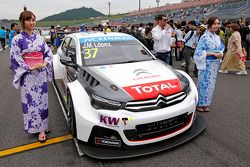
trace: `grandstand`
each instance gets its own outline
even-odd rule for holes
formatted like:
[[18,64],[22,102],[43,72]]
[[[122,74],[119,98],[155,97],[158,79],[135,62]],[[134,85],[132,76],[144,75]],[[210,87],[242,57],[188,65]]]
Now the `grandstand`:
[[163,6],[143,9],[144,10],[130,12],[127,16],[119,21],[127,21],[133,23],[138,23],[143,22],[141,23],[153,22],[152,18],[156,15],[161,14],[165,14],[169,18],[176,20],[174,21],[181,20],[188,20],[195,19],[198,15],[200,19],[205,19],[211,16],[219,16],[221,20],[232,19],[237,19],[241,17],[245,17],[246,19],[250,19],[250,13],[249,4],[248,0],[206,0],[184,0],[180,3],[172,4],[167,4]]

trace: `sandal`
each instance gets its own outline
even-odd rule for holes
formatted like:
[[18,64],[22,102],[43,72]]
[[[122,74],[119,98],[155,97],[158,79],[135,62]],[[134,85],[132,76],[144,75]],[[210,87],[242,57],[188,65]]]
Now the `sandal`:
[[198,107],[197,105],[196,110],[199,112],[205,112],[204,107]]
[[41,143],[45,143],[47,139],[46,136],[45,132],[40,132],[38,136],[39,142]]
[[209,107],[204,107],[204,112],[209,112]]

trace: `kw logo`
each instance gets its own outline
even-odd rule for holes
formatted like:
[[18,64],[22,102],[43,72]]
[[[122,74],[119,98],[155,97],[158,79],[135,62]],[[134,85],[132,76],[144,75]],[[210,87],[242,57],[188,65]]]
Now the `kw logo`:
[[153,74],[147,71],[148,70],[140,69],[136,69],[133,73],[138,77],[142,75],[143,74],[147,74],[151,75]]
[[118,126],[120,119],[120,118],[113,117],[102,115],[100,115],[100,123],[102,123],[106,125],[117,126]]

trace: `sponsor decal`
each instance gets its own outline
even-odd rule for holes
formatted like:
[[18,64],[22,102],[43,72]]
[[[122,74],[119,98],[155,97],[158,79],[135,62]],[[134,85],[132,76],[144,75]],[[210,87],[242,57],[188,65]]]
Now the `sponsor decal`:
[[136,76],[137,77],[132,79],[136,81],[141,80],[148,79],[157,78],[161,76],[159,75],[153,74],[147,70],[143,69],[137,69],[132,72],[136,75]]
[[122,141],[113,139],[101,138],[95,137],[95,144],[100,145],[104,145],[116,147],[121,147],[121,142]]
[[122,122],[123,120],[124,125],[127,125],[127,121],[131,121],[132,123],[133,118],[131,117],[127,118],[122,118]]
[[111,43],[105,43],[96,42],[92,43],[83,43],[82,47],[83,49],[88,48],[100,48],[107,47],[111,47]]
[[136,85],[124,87],[123,88],[128,94],[134,98],[134,100],[140,100],[156,98],[159,94],[162,94],[163,96],[167,96],[181,91],[181,87],[180,83],[178,79],[174,79],[172,80],[168,80],[156,82],[149,83]]
[[128,120],[128,118],[122,118],[122,120],[124,124],[125,126],[126,124],[126,123]]
[[118,126],[120,119],[120,118],[113,117],[104,115],[101,115],[100,113],[99,117],[100,123],[111,126]]
[[135,69],[133,73],[138,77],[143,74],[153,74],[144,69],[136,69],[136,71]]
[[131,36],[102,36],[104,37],[99,37],[83,38],[78,39],[80,40],[80,44],[86,43],[101,42],[107,42],[120,41],[124,41],[135,40],[135,38]]

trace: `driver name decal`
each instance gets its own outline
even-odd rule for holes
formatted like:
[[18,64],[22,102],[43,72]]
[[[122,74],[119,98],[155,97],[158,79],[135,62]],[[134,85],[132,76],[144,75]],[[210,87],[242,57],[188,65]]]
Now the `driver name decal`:
[[107,42],[108,43],[93,42],[95,43],[84,43],[82,46],[83,49],[88,48],[98,48],[107,47],[111,47],[111,43]]
[[160,94],[164,95],[165,96],[173,94],[178,92],[181,91],[181,87],[180,83],[178,79],[172,79],[174,80],[169,80],[156,82],[143,84],[130,86],[124,87],[123,88],[128,94],[134,98],[134,100],[139,100],[155,98]]

